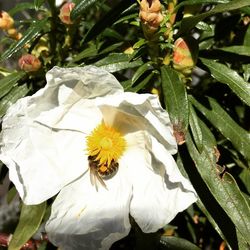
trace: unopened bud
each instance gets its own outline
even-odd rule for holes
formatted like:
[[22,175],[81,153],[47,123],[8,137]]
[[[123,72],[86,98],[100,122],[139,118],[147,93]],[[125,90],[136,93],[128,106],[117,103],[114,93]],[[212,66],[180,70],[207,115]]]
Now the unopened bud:
[[124,54],[132,55],[134,52],[134,51],[133,47],[129,47],[124,50]]
[[153,33],[159,28],[160,24],[163,20],[163,16],[161,12],[161,4],[159,0],[142,0],[140,4],[140,11],[139,16],[142,22],[146,29],[146,32],[151,33]]
[[13,27],[14,23],[14,21],[12,17],[6,12],[4,11],[0,11],[0,29],[7,30]]
[[174,45],[173,54],[173,66],[176,70],[180,71],[184,74],[190,74],[192,70],[196,63],[198,54],[198,47],[197,42],[194,38],[190,37],[186,38],[179,38],[175,41]]
[[73,24],[72,20],[70,19],[70,15],[73,8],[74,8],[75,4],[71,2],[67,3],[66,3],[61,7],[59,17],[61,21],[65,24]]
[[24,55],[19,59],[18,64],[21,69],[27,72],[34,72],[40,69],[41,65],[41,63],[39,59],[33,55],[31,54],[27,54],[25,55]]

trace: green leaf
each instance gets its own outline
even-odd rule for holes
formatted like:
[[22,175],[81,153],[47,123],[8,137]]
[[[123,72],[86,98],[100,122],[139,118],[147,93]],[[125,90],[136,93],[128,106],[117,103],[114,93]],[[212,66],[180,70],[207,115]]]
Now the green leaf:
[[34,234],[38,229],[43,218],[46,208],[46,202],[44,202],[38,205],[28,205],[30,206],[23,204],[22,206],[20,218],[19,222],[11,239],[8,250],[19,250]]
[[26,73],[22,71],[18,71],[20,72],[15,72],[5,77],[0,80],[0,98],[1,98],[7,94],[13,87],[13,86],[17,85],[17,83]]
[[86,12],[95,4],[99,3],[99,1],[97,0],[82,0],[77,4],[76,4],[71,13],[71,19],[73,20],[77,18],[85,12]]
[[162,66],[161,69],[161,76],[162,84],[164,99],[165,104],[170,116],[171,122],[179,128],[180,128],[180,131],[184,132],[187,128],[188,124],[189,108],[187,95],[185,86],[183,82],[181,80],[177,72],[169,67],[167,66]]
[[39,10],[42,5],[44,4],[45,0],[34,0],[34,5],[36,10]]
[[[238,249],[239,250],[246,250],[247,244],[242,235],[236,227],[236,231],[237,243],[236,243],[233,245],[231,245],[232,242],[227,240],[227,239],[224,235],[221,229],[220,230],[220,225],[218,225],[216,221],[215,221],[213,217],[208,211],[205,206],[201,201],[202,200],[198,200],[196,203],[201,210],[206,216],[209,221],[214,228],[221,237],[223,239],[227,241],[228,247],[231,250],[235,250],[233,249],[234,245],[237,245]],[[230,238],[229,240],[231,240]],[[231,231],[231,228],[230,229]]]
[[134,84],[145,72],[151,68],[152,64],[149,62],[148,62],[144,64],[137,69],[132,78],[132,84]]
[[73,58],[68,65],[70,65],[74,62],[77,62],[85,58],[91,57],[97,55],[98,50],[95,45],[92,46],[85,49],[74,57]]
[[115,52],[113,51],[119,48],[123,45],[123,42],[118,42],[120,43],[116,43],[112,44],[109,46],[103,49],[99,52],[98,51],[98,55],[101,55],[106,53]]
[[207,99],[209,107],[210,108],[205,107],[191,96],[189,96],[189,99],[196,108],[212,123],[214,127],[218,129],[224,137],[231,141],[234,146],[240,153],[246,157],[246,159],[250,159],[250,134],[236,123],[223,109],[216,101],[215,99],[208,97]]
[[1,55],[0,60],[1,61],[5,60],[12,56],[13,54],[18,52],[19,51],[23,48],[25,44],[29,43],[29,42],[37,37],[46,26],[47,21],[47,17],[43,19],[35,22],[23,33],[23,37],[20,40],[16,42],[8,49]]
[[194,162],[197,169],[208,188],[213,195],[216,200],[227,214],[241,234],[246,242],[250,243],[249,234],[250,236],[250,209],[236,182],[232,176],[228,172],[220,173],[216,165],[216,161],[212,153],[212,149],[207,147],[204,143],[204,149],[201,155],[197,150],[191,138],[190,134],[187,134],[186,141],[189,152]]
[[109,55],[103,59],[94,64],[95,65],[112,73],[121,70],[136,67],[140,66],[143,62],[142,59],[139,59],[134,61],[130,61],[131,56],[121,53],[115,53]]
[[199,22],[210,16],[217,14],[217,13],[226,12],[239,9],[243,7],[249,6],[249,0],[239,0],[235,1],[232,1],[228,3],[222,4],[220,4],[216,6],[211,10],[198,15],[189,17],[182,19],[180,26],[180,28],[178,34],[180,35],[184,33],[189,33],[190,30]]
[[214,60],[203,59],[205,58],[201,59],[202,63],[208,67],[213,77],[220,82],[228,85],[235,94],[244,102],[249,106],[250,106],[250,84],[244,80],[241,76],[239,76],[237,72],[233,70],[222,64],[212,61]]
[[169,236],[162,236],[160,240],[160,243],[166,247],[164,248],[171,250],[171,249],[180,250],[200,250],[200,248],[187,240],[179,237]]
[[15,7],[8,11],[8,13],[12,16],[13,16],[17,13],[22,11],[30,9],[34,9],[35,7],[33,3],[27,2],[23,2],[16,4]]
[[249,25],[245,34],[244,41],[244,46],[246,46],[250,47],[250,25]]
[[228,52],[233,53],[245,56],[250,56],[250,46],[229,46],[227,47],[222,48],[218,49],[226,52]]
[[8,192],[7,195],[7,203],[10,204],[15,197],[17,193],[17,191],[14,185]]
[[204,4],[210,4],[208,3],[212,4],[223,3],[227,3],[231,1],[229,0],[188,0],[181,2],[175,7],[175,11],[176,13],[178,9],[184,6],[189,5]]
[[24,85],[13,87],[13,88],[5,97],[0,100],[0,117],[2,117],[5,113],[8,108],[19,99],[25,96],[29,91],[29,90],[25,83]]
[[250,169],[243,169],[239,176],[245,187],[248,193],[250,194]]
[[131,92],[137,92],[146,86],[150,81],[154,75],[154,72],[151,73],[140,82],[140,83],[133,87],[127,88],[124,89]]
[[203,138],[202,133],[199,122],[198,118],[194,109],[191,105],[190,107],[189,122],[192,133],[194,137],[194,140],[199,151],[200,152],[202,151],[203,145]]
[[127,1],[122,0],[113,8],[109,11],[99,20],[95,23],[93,27],[89,30],[84,39],[84,42],[88,42],[100,34],[104,29],[109,28],[118,20],[122,12],[128,8],[128,7],[134,3],[134,1],[132,0],[125,0]]

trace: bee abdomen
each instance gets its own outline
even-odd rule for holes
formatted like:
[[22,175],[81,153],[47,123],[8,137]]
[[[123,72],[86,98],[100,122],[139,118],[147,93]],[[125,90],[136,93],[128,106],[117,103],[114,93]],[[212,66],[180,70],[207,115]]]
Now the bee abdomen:
[[109,166],[105,166],[101,167],[98,169],[98,173],[101,177],[105,179],[113,177],[117,172],[118,171],[119,163],[114,161],[115,160],[112,160]]

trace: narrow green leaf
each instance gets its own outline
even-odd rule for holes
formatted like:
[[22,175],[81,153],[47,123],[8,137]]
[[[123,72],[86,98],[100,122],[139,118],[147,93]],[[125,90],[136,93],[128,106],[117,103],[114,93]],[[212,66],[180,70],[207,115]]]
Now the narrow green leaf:
[[84,42],[88,42],[94,38],[101,33],[104,29],[109,28],[118,20],[122,12],[124,11],[130,6],[134,3],[134,0],[125,0],[127,1],[121,0],[118,4],[104,15],[100,20],[95,23],[93,27],[89,30],[84,39]]
[[152,63],[148,62],[144,64],[137,69],[132,78],[132,84],[136,82],[146,71],[150,69],[151,65],[151,64]]
[[10,204],[16,195],[17,193],[17,191],[14,185],[8,192],[7,195],[7,203]]
[[216,165],[216,161],[211,153],[211,149],[206,150],[207,146],[204,145],[205,150],[200,154],[197,150],[195,146],[189,133],[188,133],[186,137],[186,141],[189,152],[194,162],[197,169],[208,188],[214,197],[223,209],[227,214],[241,234],[246,242],[250,243],[249,234],[250,236],[250,209],[236,182],[232,176],[227,172],[226,172],[221,175]]
[[244,46],[246,46],[250,47],[250,25],[249,25],[245,34],[244,41]]
[[130,61],[131,57],[128,55],[121,53],[113,53],[115,54],[111,54],[103,59],[94,64],[95,65],[112,73],[117,71],[129,68],[137,67],[143,64],[142,58],[134,61]]
[[109,46],[103,49],[99,52],[98,51],[98,55],[101,55],[107,53],[111,53],[111,52],[115,53],[114,50],[116,50],[116,49],[121,47],[124,43],[122,42],[118,42],[120,43],[116,43],[112,44]]
[[184,250],[200,250],[200,248],[187,240],[179,237],[169,236],[162,236],[160,240],[160,243],[167,249]]
[[170,118],[173,124],[178,126],[178,128],[180,128],[182,132],[186,130],[188,125],[189,108],[187,95],[185,86],[184,84],[179,77],[178,73],[174,70],[167,66],[162,66],[161,69],[161,76],[162,84],[164,99],[165,104],[170,116]]
[[225,51],[227,52],[234,53],[240,55],[246,56],[250,56],[250,46],[227,46],[229,47],[220,48],[219,50]]
[[34,234],[38,229],[43,218],[46,208],[46,202],[45,202],[38,205],[30,205],[30,206],[23,204],[22,206],[20,218],[19,222],[11,239],[8,250],[19,250]]
[[249,194],[250,194],[250,169],[243,169],[239,176],[241,180],[245,186],[246,189]]
[[185,33],[189,33],[190,30],[199,22],[210,16],[214,15],[218,13],[230,11],[242,8],[243,7],[249,6],[249,0],[239,0],[235,1],[231,1],[227,3],[217,5],[211,10],[207,12],[194,16],[189,17],[182,19],[180,26],[179,32],[179,35]]
[[77,18],[85,12],[86,12],[95,4],[99,2],[98,0],[81,0],[73,9],[71,13],[71,19],[73,20]]
[[196,142],[196,145],[200,153],[202,151],[203,145],[203,138],[202,133],[198,119],[198,118],[194,109],[191,105],[190,107],[189,122],[192,133],[194,137],[194,141]]
[[134,14],[130,14],[122,17],[113,24],[116,25],[120,23],[125,23],[125,22],[130,20],[134,20],[138,17],[138,13],[132,13]]
[[95,45],[94,45],[90,47],[85,49],[74,57],[73,58],[70,62],[69,65],[74,62],[77,62],[85,58],[91,57],[97,55],[98,50]]
[[13,54],[18,52],[19,51],[23,48],[25,44],[29,43],[29,42],[37,37],[46,26],[47,21],[47,17],[43,19],[35,22],[23,33],[23,37],[20,40],[16,42],[8,49],[1,55],[0,60],[1,61],[5,60],[12,56]]
[[1,98],[7,94],[13,87],[14,86],[17,84],[18,80],[20,80],[26,73],[22,71],[18,71],[20,72],[15,72],[5,77],[0,80],[0,98]]
[[200,199],[196,202],[196,203],[201,210],[206,216],[209,221],[214,228],[221,237],[222,239],[226,240],[226,239],[218,224],[216,222],[213,217],[208,211],[205,206]]
[[13,88],[5,97],[0,100],[0,117],[2,117],[5,113],[8,108],[19,99],[25,96],[29,91],[28,87],[24,84],[24,85],[13,87]]
[[[224,235],[216,221],[215,221],[213,217],[208,211],[205,206],[201,201],[202,200],[198,200],[196,203],[201,210],[206,216],[211,224],[217,232],[221,237],[222,239],[226,240],[228,245],[227,245],[230,250],[234,250],[233,246],[231,246],[232,241],[228,241]],[[236,227],[236,230],[237,244],[238,250],[246,250],[247,244],[247,243],[244,239],[242,235]],[[231,231],[231,228],[230,229]]]
[[16,15],[15,14],[24,10],[33,9],[35,8],[34,4],[30,2],[20,2],[22,3],[18,3],[15,5],[16,6],[7,12],[12,16]]
[[115,30],[111,28],[106,28],[103,32],[103,34],[102,32],[103,37],[109,37],[115,39],[119,41],[123,41],[124,40],[124,36],[123,36],[118,32]]
[[153,71],[152,73],[151,73],[140,82],[140,83],[133,87],[130,86],[130,88],[124,89],[131,92],[137,92],[146,86],[150,81],[154,75]]
[[205,58],[201,59],[202,63],[208,67],[213,77],[220,82],[228,85],[235,94],[244,102],[249,106],[250,106],[250,84],[244,80],[241,76],[239,76],[237,72],[220,63],[218,63],[212,60],[204,59]]
[[223,109],[213,98],[208,97],[207,99],[209,107],[210,108],[207,108],[200,103],[191,96],[189,96],[189,99],[196,108],[212,123],[214,127],[218,129],[221,133],[225,137],[232,142],[232,143],[237,150],[248,159],[250,159],[250,134],[236,123]]
[[178,9],[184,6],[189,5],[204,4],[212,4],[223,3],[227,3],[231,1],[229,0],[185,0],[187,1],[183,1],[178,4],[175,8],[175,12],[177,12]]
[[34,5],[36,10],[40,10],[38,9],[44,4],[45,0],[34,0]]

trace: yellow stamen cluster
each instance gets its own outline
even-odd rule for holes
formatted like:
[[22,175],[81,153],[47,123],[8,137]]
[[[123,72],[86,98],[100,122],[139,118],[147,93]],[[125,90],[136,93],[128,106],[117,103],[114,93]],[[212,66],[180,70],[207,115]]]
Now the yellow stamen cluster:
[[106,124],[102,123],[95,128],[87,138],[87,147],[88,155],[91,156],[95,156],[97,161],[99,161],[100,165],[107,164],[108,167],[113,159],[116,161],[121,157],[125,150],[126,146],[126,142],[123,136],[116,130],[113,127],[105,125]]

